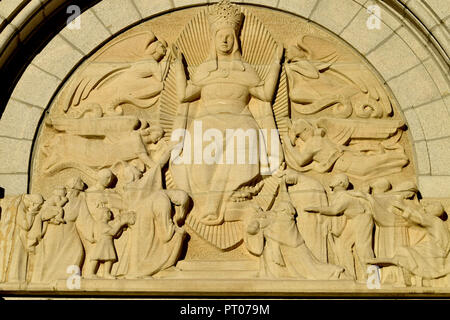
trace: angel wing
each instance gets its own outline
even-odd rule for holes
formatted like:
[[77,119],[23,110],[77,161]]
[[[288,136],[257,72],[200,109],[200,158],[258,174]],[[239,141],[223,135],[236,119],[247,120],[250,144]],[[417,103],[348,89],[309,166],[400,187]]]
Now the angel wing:
[[[85,101],[88,105],[99,104],[103,107],[113,104],[129,103],[141,108],[147,108],[155,104],[162,89],[162,82],[167,74],[168,60],[164,59],[156,61],[153,56],[154,48],[150,46],[157,41],[166,48],[166,41],[157,39],[153,32],[145,31],[119,40],[109,45],[108,49],[93,57],[91,62],[85,66],[83,70],[75,75],[70,81],[66,90],[59,100],[65,113],[72,107],[80,107]],[[103,96],[95,97],[96,93],[102,92],[104,89]]]
[[318,70],[322,71],[332,65],[338,60],[339,56],[335,46],[330,42],[326,40],[313,36],[309,35],[305,35],[300,37],[297,43],[298,47],[304,51],[305,51],[307,59],[312,62],[316,66]]
[[108,134],[120,132],[131,132],[140,126],[141,122],[136,116],[120,116],[112,117],[98,118],[77,119],[58,117],[51,117],[47,120],[46,125],[53,127],[56,131],[74,135],[85,136],[107,136]]
[[115,77],[131,67],[131,63],[113,63],[109,64],[99,63],[92,63],[76,77],[69,82],[69,86],[67,90],[67,94],[62,102],[64,112],[66,112],[73,106],[79,106],[82,101],[87,99],[94,89],[101,87],[102,83]]
[[[391,100],[378,80],[368,68],[363,67],[359,64],[339,63],[340,56],[334,44],[329,41],[313,36],[307,35],[300,38],[297,44],[300,49],[304,51],[307,59],[315,68],[317,72],[321,72],[331,76],[341,82],[357,89],[356,94],[352,93],[350,98],[353,107],[353,111],[359,118],[380,118],[392,115],[392,105]],[[307,77],[309,68],[301,68],[302,74],[306,73]]]

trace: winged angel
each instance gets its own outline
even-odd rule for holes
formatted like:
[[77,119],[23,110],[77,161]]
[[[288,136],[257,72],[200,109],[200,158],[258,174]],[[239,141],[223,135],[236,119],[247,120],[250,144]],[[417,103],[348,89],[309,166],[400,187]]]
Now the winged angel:
[[289,84],[289,94],[293,111],[303,115],[317,114],[331,110],[334,117],[347,118],[353,115],[360,118],[382,118],[392,115],[392,106],[389,98],[377,80],[368,69],[360,66],[360,64],[349,63],[344,56],[339,54],[334,44],[327,40],[310,35],[303,35],[298,38],[297,45],[288,46],[286,57],[286,68]]
[[90,114],[96,117],[118,115],[123,114],[123,104],[129,104],[138,108],[147,109],[155,105],[163,88],[163,81],[167,73],[168,63],[166,58],[167,44],[164,40],[158,38],[151,32],[144,32],[140,34],[132,36],[112,45],[117,47],[126,46],[126,50],[121,50],[122,56],[116,56],[113,62],[104,63],[100,60],[90,63],[79,75],[71,79],[65,95],[61,99],[64,112],[74,111],[72,116],[80,118]]

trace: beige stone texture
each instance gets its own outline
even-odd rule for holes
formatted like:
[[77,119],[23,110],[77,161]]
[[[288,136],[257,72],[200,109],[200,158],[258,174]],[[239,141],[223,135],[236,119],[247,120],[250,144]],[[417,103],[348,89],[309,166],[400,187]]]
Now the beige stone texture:
[[124,28],[140,20],[140,15],[132,1],[133,0],[108,0],[106,1],[102,1],[95,5],[92,9],[95,14],[110,31],[111,33],[115,33]]
[[430,6],[433,11],[442,19],[448,16],[450,12],[450,4],[448,1],[434,0],[425,0],[425,3]]
[[360,4],[356,3],[352,1],[328,0],[319,2],[312,13],[310,19],[320,24],[336,34],[340,34],[347,24],[355,17],[359,10],[363,9]]
[[429,150],[426,141],[420,141],[414,143],[414,146],[416,158],[417,171],[419,175],[429,175],[431,172],[430,162],[429,155]]
[[370,0],[368,1],[364,1],[363,5],[366,9],[367,8],[372,5],[374,5],[378,6],[380,10],[380,14],[379,18],[381,19],[382,23],[389,27],[389,28],[393,30],[397,30],[400,26],[404,25],[403,17],[391,9],[386,3],[380,1],[376,1]]
[[419,176],[418,179],[419,186],[422,196],[426,198],[450,198],[450,191],[448,187],[450,183],[450,176]]
[[[87,10],[80,15],[80,19],[81,29],[70,29],[66,26],[60,33],[63,37],[80,50],[85,54],[89,53],[109,37],[112,36],[110,32],[94,14],[91,10]],[[85,35],[89,35],[88,37]]]
[[446,109],[443,100],[438,100],[428,104],[415,108],[416,113],[421,123],[424,133],[426,140],[450,136],[450,115]]
[[416,109],[412,108],[409,109],[404,111],[403,114],[406,120],[409,129],[409,133],[411,134],[413,141],[420,141],[425,139],[425,137],[421,123],[419,119],[419,117],[416,111]]
[[392,27],[384,23],[381,23],[381,29],[368,29],[367,24],[370,14],[365,10],[360,10],[354,20],[346,27],[340,35],[343,38],[353,44],[354,47],[360,52],[364,54],[368,52],[374,48],[382,41],[393,34]]
[[34,29],[43,21],[44,17],[44,13],[41,9],[42,3],[38,0],[32,0],[27,3],[25,7],[15,16],[11,23],[13,25],[18,28],[21,41],[25,40],[31,32]]
[[134,2],[143,18],[155,15],[163,11],[169,10],[173,7],[173,3],[169,0],[154,1],[142,0],[134,0]]
[[32,105],[38,106],[42,108],[46,107],[61,81],[56,77],[49,74],[30,64],[25,71],[18,84],[15,88],[12,94],[12,97]]
[[24,6],[25,6],[28,1],[29,0],[2,0],[0,3],[0,13],[3,17],[8,18],[12,15],[18,12]]
[[432,30],[433,36],[439,41],[439,45],[442,46],[443,50],[448,53],[450,51],[450,47],[449,32],[448,27],[444,26],[444,24],[440,24],[442,25],[435,26]]
[[5,190],[5,195],[11,195],[22,194],[27,192],[28,180],[28,175],[26,174],[0,174],[0,186],[1,186],[6,189]]
[[[373,74],[359,55],[337,37],[290,15],[249,6],[262,21],[264,37],[261,66],[267,70],[263,88],[254,86],[256,76],[247,68],[236,77],[237,69],[230,68],[227,59],[240,47],[230,33],[218,46],[219,38],[215,38],[219,77],[227,80],[235,75],[242,93],[234,98],[235,83],[188,82],[180,53],[173,52],[173,74],[165,75],[166,49],[162,43],[155,45],[142,35],[123,47],[114,42],[101,46],[111,35],[141,19],[170,9],[210,2],[173,0],[163,1],[130,0],[122,2],[107,0],[82,14],[80,30],[63,30],[30,64],[18,83],[0,121],[0,184],[9,195],[27,192],[29,166],[33,169],[31,191],[42,193],[46,199],[36,224],[46,221],[59,231],[63,207],[56,185],[69,184],[76,201],[86,201],[87,225],[97,229],[75,249],[74,243],[80,242],[78,231],[57,237],[51,232],[35,243],[39,260],[33,271],[32,284],[0,284],[0,290],[67,291],[65,266],[73,259],[68,254],[74,252],[97,256],[84,264],[81,290],[92,291],[159,293],[189,292],[276,293],[281,295],[311,292],[371,293],[365,282],[367,275],[361,262],[363,257],[371,265],[390,263],[406,268],[415,263],[414,259],[390,260],[395,248],[407,240],[392,234],[384,239],[392,243],[373,259],[371,238],[366,252],[357,249],[339,253],[339,262],[323,263],[329,255],[322,256],[320,242],[308,237],[308,230],[318,230],[307,224],[341,214],[348,220],[343,232],[355,245],[373,235],[373,219],[381,219],[376,211],[389,212],[420,226],[418,219],[435,219],[433,226],[445,223],[430,215],[426,204],[403,198],[415,188],[413,181],[417,179],[419,190],[424,198],[441,198],[448,205],[450,196],[450,109],[447,72],[434,58],[434,54],[413,31],[405,26],[382,3],[383,30],[364,38],[365,10],[373,1],[301,1],[301,8],[290,0],[242,1],[265,6],[277,6],[310,19],[337,34],[362,53],[370,52],[367,58],[381,77]],[[138,119],[157,121],[169,133],[188,117],[186,110],[200,104],[222,108],[217,117],[233,108],[242,111],[251,95],[269,103],[274,101],[275,119],[253,116],[269,129],[276,120],[281,133],[289,170],[280,169],[263,187],[276,185],[280,193],[260,193],[242,176],[220,172],[201,187],[232,182],[215,194],[223,195],[233,183],[246,188],[238,187],[234,205],[251,197],[261,210],[251,229],[246,218],[251,207],[247,206],[231,212],[240,225],[225,233],[217,231],[229,221],[215,221],[210,229],[200,221],[205,212],[216,218],[218,212],[208,212],[209,201],[202,201],[212,188],[175,190],[174,179],[185,184],[184,177],[167,174],[167,145],[165,140],[150,135],[155,123],[138,125]],[[171,44],[181,37],[180,51],[188,58],[211,49],[191,40],[207,36],[204,32],[180,33],[199,8],[190,8],[152,19],[118,36],[115,41],[158,25],[156,35]],[[409,288],[398,288],[408,282],[399,275],[394,282],[382,285],[382,294],[449,293],[449,278],[422,281],[422,274],[430,271],[419,261]],[[121,273],[105,258],[100,243],[120,252],[139,243],[148,243],[154,250],[141,251],[130,260],[134,268],[125,270],[125,275],[139,280],[111,279]],[[362,200],[353,199],[344,175],[333,175],[339,170],[348,174],[355,189],[371,200],[384,191],[385,180],[372,180],[389,171],[388,182],[398,194],[388,201],[381,195],[380,206],[369,214]],[[67,95],[52,104],[36,143],[36,152],[30,164],[30,156],[39,118],[62,82],[77,63],[97,49],[106,55],[94,54],[86,62],[60,89]],[[259,255],[282,246],[278,259],[284,259],[285,250],[293,250],[294,260],[284,260],[289,270],[272,274],[282,279],[267,279],[256,273],[274,262]],[[310,55],[317,51],[332,55],[339,65],[359,68],[340,71],[352,81],[342,90],[343,83],[329,75],[327,61],[313,61]],[[317,269],[309,265],[308,270],[323,280],[312,280],[311,273],[305,277],[296,271],[289,275],[303,280],[285,281],[283,272],[292,272],[309,249],[318,258]],[[29,22],[30,9],[36,10],[38,4],[35,0],[17,19],[21,40],[25,39],[43,16],[41,12]],[[279,64],[284,52],[270,43],[272,37],[299,53],[285,64],[288,85],[279,79]],[[70,249],[61,253],[66,256],[55,264],[41,262],[53,257],[43,249],[42,241],[68,243]],[[272,222],[278,229],[291,231],[277,235],[292,240],[305,232],[306,250],[304,244],[288,246],[270,235]],[[389,99],[376,102],[362,86],[385,94],[384,80],[392,91],[393,118],[388,114]],[[425,23],[431,26],[436,17],[423,2],[409,0],[410,8],[420,12]],[[325,163],[311,151],[318,141],[324,154],[337,154],[346,161]],[[322,199],[303,198],[294,189],[304,183],[303,187],[320,189]],[[99,205],[95,193],[117,208],[101,210],[103,225],[91,215]],[[171,258],[147,272],[136,267],[142,259],[152,264],[157,256]],[[146,187],[136,203],[128,203],[127,187],[141,189],[143,181]],[[277,220],[282,213],[294,216],[295,211],[310,220],[296,228],[297,218]],[[146,179],[162,172],[164,183],[155,179],[157,192],[151,192]],[[87,77],[106,80],[101,86],[83,87]],[[5,270],[14,275],[21,259],[0,270],[0,283]],[[247,125],[249,121],[236,112],[228,123]],[[136,237],[122,238],[119,231],[132,225]],[[81,173],[90,190],[77,198],[83,190],[81,179],[68,181]],[[41,284],[50,268],[60,268],[58,277],[50,271],[51,283]],[[168,236],[160,233],[167,226],[171,241],[160,243],[153,239]],[[348,93],[360,95],[352,106],[342,97]],[[409,128],[399,141],[390,138],[403,130],[403,119]],[[333,105],[338,101],[342,108],[329,110],[321,104],[325,100]],[[380,154],[359,154],[368,147],[384,151]],[[200,167],[195,170],[195,177],[207,176],[209,171]],[[187,212],[189,198],[187,191],[192,195],[195,211]],[[137,49],[132,59],[120,55],[131,48]],[[152,239],[147,227],[154,224],[158,236]],[[290,100],[293,111],[290,126],[286,104]],[[122,59],[107,70],[108,58]],[[60,213],[46,220],[43,215],[53,210]],[[174,255],[184,250],[187,254],[181,262]],[[441,15],[443,7],[434,2],[432,8]],[[340,278],[344,266],[351,281]],[[216,93],[231,92],[226,101]],[[203,86],[217,89],[202,95]],[[291,21],[289,27],[276,25],[280,21]],[[127,63],[126,72],[113,74]],[[74,105],[73,97],[81,96],[81,103]],[[187,231],[192,236],[188,242],[182,237]],[[296,39],[297,34],[307,34],[310,38]],[[16,207],[26,213],[25,202]],[[109,279],[94,280],[98,264],[98,276]],[[319,97],[314,95],[315,88],[322,88]],[[159,271],[165,265],[178,268]],[[429,259],[443,258],[433,252]],[[210,98],[223,104],[208,104]],[[277,205],[267,204],[271,200],[280,200]],[[100,227],[109,229],[107,233],[99,233]],[[310,51],[301,53],[303,43]],[[285,207],[287,198],[294,208]],[[26,234],[32,240],[34,229]],[[446,240],[446,233],[435,235]],[[137,147],[133,151],[120,145]],[[147,171],[144,176],[139,161]],[[112,184],[115,174],[119,184]],[[305,96],[314,102],[304,103]],[[164,224],[157,220],[165,216]],[[140,50],[152,47],[154,51]],[[141,212],[123,212],[135,209]]]
[[440,93],[433,80],[428,73],[424,66],[421,64],[411,69],[387,82],[387,83],[393,92],[400,105],[404,109],[420,105],[440,98]]
[[177,7],[181,7],[194,5],[201,4],[205,4],[209,2],[209,0],[173,0],[174,6]]
[[443,99],[449,113],[450,115],[450,94],[447,94]]
[[18,46],[20,42],[19,37],[16,32],[16,28],[11,25],[6,25],[5,29],[2,30],[0,34],[0,50],[2,50],[0,56],[0,63],[4,63],[7,59],[10,53],[12,53]]
[[22,139],[33,140],[39,120],[44,110],[39,108],[30,106],[15,100],[11,99],[6,107],[4,112],[0,120],[0,136],[12,137]]
[[317,2],[317,0],[280,0],[278,6],[280,9],[297,14],[305,18],[308,18]]
[[[278,2],[278,0],[242,0],[242,3],[252,4],[263,5],[274,7],[276,7]],[[177,2],[179,1],[175,0],[173,1]]]
[[429,9],[429,7],[423,2],[425,1],[417,0],[409,0],[407,3],[407,7],[417,14],[420,20],[424,22],[427,26],[427,27],[431,29],[433,27],[437,24],[437,20],[435,16],[433,15],[433,11]]
[[441,175],[443,176],[445,175],[450,176],[450,152],[448,152],[450,149],[450,137],[446,137],[441,139],[429,141],[427,143],[429,151],[430,156],[431,170],[431,174],[437,176]]
[[387,40],[370,52],[366,57],[376,68],[378,72],[382,75],[382,77],[388,81],[393,77],[398,75],[414,67],[420,62],[414,53],[410,49],[403,39],[398,36],[399,35],[394,34]]
[[408,45],[412,52],[416,55],[418,59],[422,61],[430,57],[430,49],[431,48],[427,47],[426,40],[425,41],[415,32],[410,27],[403,26],[396,30],[397,35],[404,40],[404,42]]
[[56,76],[60,79],[64,79],[79,61],[84,57],[82,53],[76,49],[60,36],[56,35],[38,55],[33,59],[33,64],[42,69]]
[[0,163],[0,173],[27,173],[30,154],[31,141],[5,137],[0,137],[0,157],[5,160]]

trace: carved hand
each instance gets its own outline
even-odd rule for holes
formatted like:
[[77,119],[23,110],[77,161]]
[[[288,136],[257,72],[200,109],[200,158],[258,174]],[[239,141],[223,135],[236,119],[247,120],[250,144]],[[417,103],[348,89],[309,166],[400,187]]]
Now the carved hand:
[[277,45],[277,49],[276,49],[274,62],[279,65],[283,57],[284,52],[284,48],[283,44],[279,43]]
[[182,54],[178,47],[175,45],[173,45],[172,48],[171,53],[173,58],[177,63],[181,63],[183,58]]

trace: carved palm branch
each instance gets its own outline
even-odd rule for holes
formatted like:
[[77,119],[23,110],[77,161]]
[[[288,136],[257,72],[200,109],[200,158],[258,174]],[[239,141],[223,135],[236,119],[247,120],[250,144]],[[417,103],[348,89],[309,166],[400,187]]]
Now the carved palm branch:
[[[288,133],[290,122],[289,98],[288,89],[288,82],[285,67],[283,66],[277,91],[273,105],[273,111],[275,118],[276,125],[279,131],[280,137],[283,137],[283,135]],[[284,143],[283,139],[281,139],[281,142]]]

